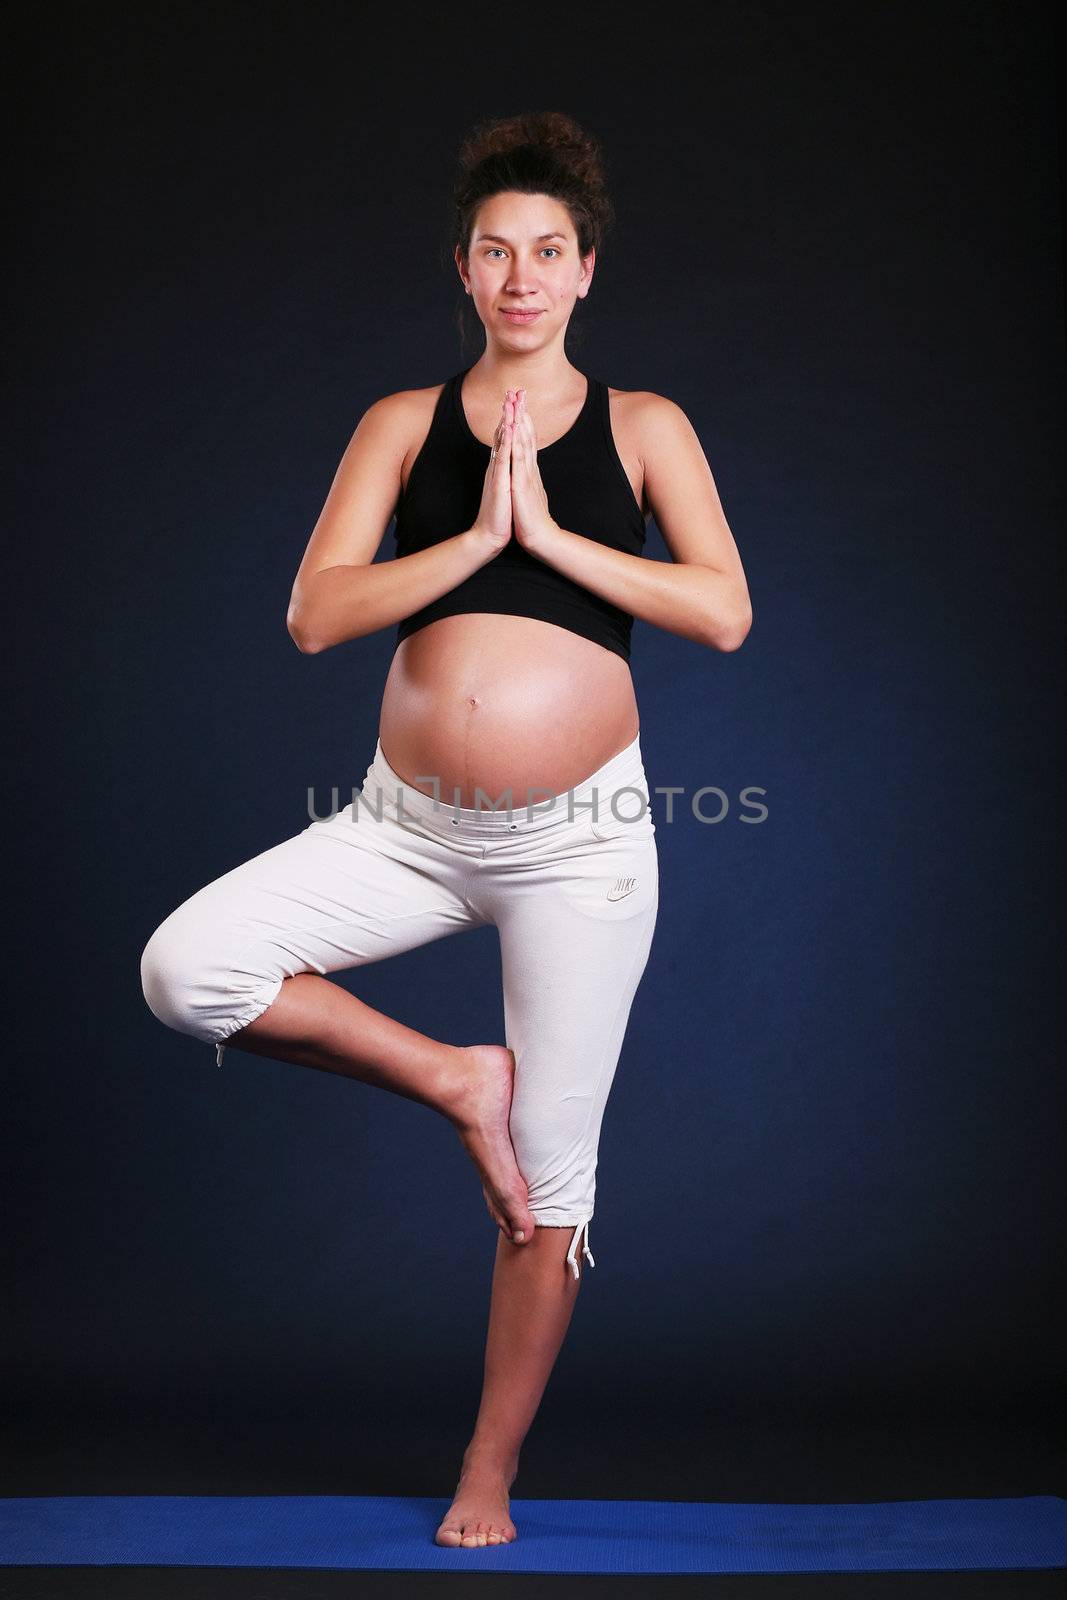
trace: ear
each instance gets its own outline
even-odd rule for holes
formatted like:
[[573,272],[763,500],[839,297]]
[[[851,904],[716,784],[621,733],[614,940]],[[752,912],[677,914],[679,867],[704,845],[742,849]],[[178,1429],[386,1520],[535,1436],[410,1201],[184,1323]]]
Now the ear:
[[594,247],[583,259],[582,273],[577,294],[577,299],[583,299],[587,296],[592,282],[596,264],[596,251]]

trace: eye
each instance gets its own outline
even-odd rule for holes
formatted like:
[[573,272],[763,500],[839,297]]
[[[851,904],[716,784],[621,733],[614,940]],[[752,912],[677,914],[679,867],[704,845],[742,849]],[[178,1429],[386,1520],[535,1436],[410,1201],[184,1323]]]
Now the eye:
[[[503,247],[488,247],[485,253],[487,256],[496,253],[503,253]],[[551,251],[554,256],[558,256],[561,253],[558,247],[543,247],[541,254],[543,254],[547,251]]]

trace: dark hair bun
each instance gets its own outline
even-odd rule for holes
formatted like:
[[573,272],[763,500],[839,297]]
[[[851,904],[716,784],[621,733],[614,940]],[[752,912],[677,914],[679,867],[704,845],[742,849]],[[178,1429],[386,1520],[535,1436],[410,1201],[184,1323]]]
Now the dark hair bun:
[[614,211],[606,187],[604,161],[599,141],[566,113],[549,111],[492,120],[476,125],[464,139],[459,150],[459,171],[454,189],[455,243],[466,257],[477,209],[490,196],[505,191],[549,194],[568,207],[577,235],[580,255],[600,248],[603,236],[614,220]]

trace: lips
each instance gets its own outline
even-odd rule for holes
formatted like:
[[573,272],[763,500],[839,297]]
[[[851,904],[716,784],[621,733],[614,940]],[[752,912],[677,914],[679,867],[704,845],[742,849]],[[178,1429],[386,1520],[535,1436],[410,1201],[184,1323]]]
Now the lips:
[[503,309],[502,314],[512,320],[518,322],[531,322],[537,318],[541,313],[540,309],[528,312],[522,312]]

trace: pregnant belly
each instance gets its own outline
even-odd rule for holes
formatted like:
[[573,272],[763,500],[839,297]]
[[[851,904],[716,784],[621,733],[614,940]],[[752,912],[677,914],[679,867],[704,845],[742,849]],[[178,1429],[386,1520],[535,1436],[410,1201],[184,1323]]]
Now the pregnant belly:
[[394,656],[383,695],[379,736],[386,759],[404,781],[430,795],[437,791],[446,803],[469,807],[508,803],[503,791],[510,789],[512,804],[526,804],[528,788],[563,795],[633,741],[639,730],[639,717],[629,665],[621,656],[564,628],[531,618],[471,612],[434,621],[402,641]]

